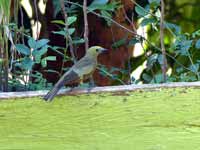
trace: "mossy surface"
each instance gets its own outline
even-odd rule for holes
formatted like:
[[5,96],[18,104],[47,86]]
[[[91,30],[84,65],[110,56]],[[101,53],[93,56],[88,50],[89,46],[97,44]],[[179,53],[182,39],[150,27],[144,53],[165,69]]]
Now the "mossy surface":
[[10,100],[4,100],[0,101],[0,149],[5,150],[66,150],[200,150],[200,89],[190,89],[177,88],[175,89],[165,89],[149,91],[143,91],[120,93],[107,93],[72,96],[64,96],[56,97],[53,102],[49,103],[44,101],[39,98],[33,98]]

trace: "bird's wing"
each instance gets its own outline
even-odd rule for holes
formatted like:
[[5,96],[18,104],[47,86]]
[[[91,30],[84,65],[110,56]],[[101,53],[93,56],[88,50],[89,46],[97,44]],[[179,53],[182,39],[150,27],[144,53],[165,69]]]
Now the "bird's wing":
[[72,68],[73,71],[75,72],[81,77],[85,76],[89,74],[92,74],[96,67],[97,63],[96,59],[95,58],[84,56],[86,57],[84,57],[77,62]]
[[70,84],[74,82],[77,82],[79,79],[80,81],[80,79],[79,75],[72,70],[70,69],[69,71],[64,74],[54,86],[44,97],[45,100],[52,100],[57,93],[60,89],[61,88],[66,84]]
[[60,81],[64,84],[61,86],[64,86],[66,84],[70,84],[74,82],[78,82],[80,79],[80,78],[79,74],[78,74],[72,70],[71,69],[65,73],[59,80],[58,83]]

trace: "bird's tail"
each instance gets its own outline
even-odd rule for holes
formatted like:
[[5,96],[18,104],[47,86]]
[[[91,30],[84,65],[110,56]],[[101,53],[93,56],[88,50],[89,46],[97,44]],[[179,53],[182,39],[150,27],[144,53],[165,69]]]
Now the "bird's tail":
[[57,82],[56,85],[42,98],[47,101],[52,101],[53,99],[56,95],[60,89],[63,85],[63,83],[59,81],[58,80],[58,84]]
[[52,101],[54,97],[62,87],[63,86],[68,83],[70,83],[79,79],[79,76],[74,71],[70,70],[64,74],[54,86],[43,98],[44,98],[44,100],[48,101]]
[[53,89],[46,94],[43,98],[44,100],[48,101],[52,101],[52,100],[55,96],[59,90],[59,88],[55,87]]

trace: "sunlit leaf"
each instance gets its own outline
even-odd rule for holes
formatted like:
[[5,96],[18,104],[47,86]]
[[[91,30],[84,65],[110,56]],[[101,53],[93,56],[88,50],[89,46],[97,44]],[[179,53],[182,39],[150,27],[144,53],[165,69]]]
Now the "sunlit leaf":
[[199,38],[196,42],[195,47],[198,49],[200,49],[200,40]]
[[[75,16],[70,16],[72,17],[68,17],[67,20],[67,24],[68,26],[74,23],[75,21],[76,23],[77,17]],[[53,20],[52,23],[60,24],[61,25],[65,25],[65,22],[62,20]]]
[[149,24],[155,23],[158,21],[154,18],[144,18],[140,24],[142,26],[151,25]]
[[132,38],[129,42],[129,44],[127,45],[132,46],[136,44],[136,43],[140,43],[141,41],[137,38]]
[[31,54],[30,49],[26,46],[22,44],[17,44],[15,45],[18,52],[25,55],[29,56]]
[[26,57],[22,59],[21,66],[23,68],[26,70],[32,70],[32,68],[34,64],[33,60],[31,59],[32,58]]
[[[61,30],[59,31],[53,31],[54,35],[55,34],[61,35],[65,37],[67,36],[67,34],[66,30]],[[71,35],[75,32],[75,28],[69,28],[68,33],[69,31],[69,35]]]
[[85,42],[86,41],[82,38],[83,39],[73,39],[73,44],[81,44]]
[[149,13],[147,12],[146,11],[143,7],[140,6],[136,6],[135,9],[136,13],[141,16],[145,16]]
[[40,63],[41,61],[42,56],[47,52],[48,48],[48,46],[44,46],[40,49],[34,49],[32,53],[32,54],[34,58],[36,63]]
[[46,46],[49,41],[48,39],[42,39],[37,41],[36,49],[38,49],[44,46]]
[[29,47],[35,49],[37,44],[36,40],[34,40],[31,36],[28,41],[28,43]]

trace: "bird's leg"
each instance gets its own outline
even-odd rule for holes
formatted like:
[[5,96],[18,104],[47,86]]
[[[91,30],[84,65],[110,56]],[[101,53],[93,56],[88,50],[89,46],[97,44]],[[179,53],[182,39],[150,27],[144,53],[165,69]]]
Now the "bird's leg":
[[89,89],[88,87],[87,93],[90,93],[93,87],[94,88],[96,86],[92,75],[90,77],[89,85]]
[[87,88],[89,86],[83,82],[83,78],[81,78],[79,84],[79,86],[77,87],[83,88]]
[[92,75],[90,77],[89,88],[95,87],[96,86]]

